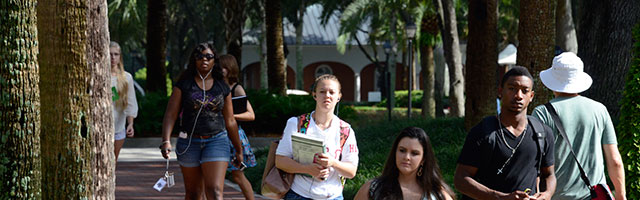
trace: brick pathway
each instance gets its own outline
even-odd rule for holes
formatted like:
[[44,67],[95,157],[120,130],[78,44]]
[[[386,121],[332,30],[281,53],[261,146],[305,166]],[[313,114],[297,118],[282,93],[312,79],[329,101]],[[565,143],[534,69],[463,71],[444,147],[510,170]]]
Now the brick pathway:
[[[178,163],[174,161],[170,163],[170,171],[174,172],[175,181],[176,183],[174,187],[170,188],[164,188],[160,193],[151,187],[165,172],[166,163],[161,161],[156,162],[118,162],[116,172],[116,190],[115,195],[116,199],[131,200],[156,199],[184,199],[184,185],[182,182],[183,178]],[[232,200],[233,199],[245,199],[241,192],[226,181],[224,189],[224,199]],[[255,199],[261,199],[258,195]]]

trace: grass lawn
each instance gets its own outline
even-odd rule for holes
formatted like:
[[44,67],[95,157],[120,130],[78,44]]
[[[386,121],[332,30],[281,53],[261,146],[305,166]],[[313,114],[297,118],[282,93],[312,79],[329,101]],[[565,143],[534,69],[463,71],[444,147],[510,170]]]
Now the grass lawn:
[[[458,155],[463,145],[466,134],[463,127],[463,118],[457,118],[425,119],[419,118],[406,119],[406,108],[402,108],[394,109],[393,116],[394,121],[388,123],[386,109],[382,109],[367,107],[357,107],[358,119],[350,122],[355,132],[359,149],[359,164],[357,173],[355,178],[347,181],[343,193],[345,199],[353,199],[360,186],[370,179],[380,175],[393,141],[398,133],[404,128],[410,126],[416,126],[422,128],[426,131],[430,138],[439,164],[447,183],[452,186],[454,172]],[[258,163],[256,167],[248,168],[245,172],[255,191],[259,194],[261,180],[268,149],[261,149],[255,152]],[[418,109],[411,115],[419,116],[420,110]]]

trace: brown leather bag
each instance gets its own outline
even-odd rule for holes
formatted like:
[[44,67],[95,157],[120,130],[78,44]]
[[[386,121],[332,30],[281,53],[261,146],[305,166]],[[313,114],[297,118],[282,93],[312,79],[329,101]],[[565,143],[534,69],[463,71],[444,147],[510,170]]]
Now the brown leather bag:
[[294,178],[294,174],[284,172],[283,170],[278,169],[275,165],[275,154],[279,141],[273,141],[270,146],[267,161],[264,170],[262,178],[261,190],[261,194],[266,197],[273,199],[282,199],[291,187]]

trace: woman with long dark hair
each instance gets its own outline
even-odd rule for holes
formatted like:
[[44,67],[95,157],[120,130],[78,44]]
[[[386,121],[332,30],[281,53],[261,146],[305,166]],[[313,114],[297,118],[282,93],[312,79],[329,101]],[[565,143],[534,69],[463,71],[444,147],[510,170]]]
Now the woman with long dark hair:
[[212,43],[200,43],[191,54],[188,66],[175,85],[167,106],[163,122],[162,131],[163,141],[161,147],[163,157],[168,159],[171,148],[170,136],[179,113],[181,113],[179,132],[179,136],[176,147],[176,153],[183,175],[186,193],[184,199],[201,199],[203,191],[208,199],[223,199],[224,178],[230,156],[229,139],[234,146],[237,158],[233,164],[238,167],[243,160],[241,143],[238,134],[237,124],[233,114],[232,101],[229,87],[224,81],[221,68],[217,63],[218,59]]
[[394,200],[405,199],[444,200],[454,199],[454,194],[450,188],[444,181],[440,172],[429,138],[423,129],[415,127],[407,127],[397,137],[393,144],[381,176],[369,181],[362,186],[358,192],[355,198],[359,200],[372,199]]

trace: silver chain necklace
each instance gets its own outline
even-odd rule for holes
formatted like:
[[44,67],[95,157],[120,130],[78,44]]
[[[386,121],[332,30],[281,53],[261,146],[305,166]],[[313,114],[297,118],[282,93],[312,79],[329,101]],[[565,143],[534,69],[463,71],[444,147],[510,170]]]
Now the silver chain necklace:
[[526,125],[523,131],[523,132],[521,140],[519,141],[515,148],[513,148],[507,143],[506,138],[502,129],[502,127],[499,114],[497,116],[499,127],[499,131],[502,137],[502,139],[505,144],[512,152],[508,159],[505,162],[499,170],[498,168],[497,174],[500,174],[504,172],[502,171],[504,168],[509,162],[514,155],[516,151],[517,150],[524,139],[526,134],[526,129],[527,131]]

